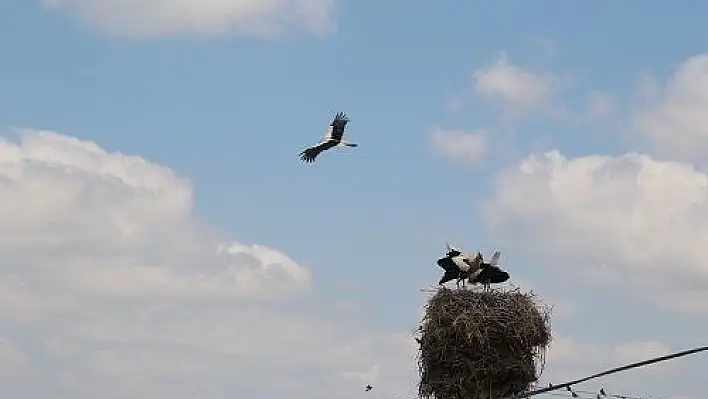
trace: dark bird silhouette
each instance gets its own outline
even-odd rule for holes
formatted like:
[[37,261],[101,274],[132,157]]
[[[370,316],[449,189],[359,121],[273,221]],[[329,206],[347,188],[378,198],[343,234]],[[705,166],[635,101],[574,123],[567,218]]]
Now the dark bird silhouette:
[[304,150],[300,154],[301,160],[307,163],[314,162],[315,158],[322,152],[331,148],[339,146],[357,147],[358,144],[346,142],[342,139],[347,123],[350,121],[345,113],[339,111],[335,116],[322,139],[319,143]]
[[365,387],[365,391],[371,391],[372,387],[371,385],[368,385]]
[[436,264],[446,271],[438,284],[441,285],[454,279],[458,280],[456,283],[459,288],[461,281],[464,285],[465,280],[477,274],[480,270],[480,264],[482,261],[482,255],[479,253],[473,258],[466,256],[456,249],[452,249],[446,242],[446,253],[445,257],[438,259]]
[[602,386],[599,392],[599,394],[603,396],[607,396],[607,395],[603,387]]
[[490,284],[498,284],[507,281],[510,277],[508,273],[504,271],[497,265],[501,254],[499,251],[495,251],[489,262],[484,262],[483,259],[480,263],[480,271],[469,277],[469,282],[473,284],[482,284],[487,291]]

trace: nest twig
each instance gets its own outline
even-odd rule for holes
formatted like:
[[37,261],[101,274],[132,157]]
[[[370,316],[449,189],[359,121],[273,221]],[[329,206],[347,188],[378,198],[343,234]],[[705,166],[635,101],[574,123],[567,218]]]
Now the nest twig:
[[532,292],[522,293],[517,287],[506,291],[496,290],[481,292],[470,290],[441,288],[428,302],[423,320],[419,364],[420,375],[419,394],[422,398],[451,399],[489,399],[500,398],[527,391],[540,375],[546,348],[551,342],[550,323],[550,308],[540,304]]

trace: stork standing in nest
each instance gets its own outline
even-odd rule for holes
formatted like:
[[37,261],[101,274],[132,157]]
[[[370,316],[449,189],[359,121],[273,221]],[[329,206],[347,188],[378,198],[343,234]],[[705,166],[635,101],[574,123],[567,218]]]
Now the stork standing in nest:
[[508,273],[500,268],[498,264],[501,255],[500,251],[495,251],[489,262],[484,262],[481,258],[479,264],[479,271],[474,276],[470,276],[468,279],[470,284],[482,284],[485,291],[488,291],[490,284],[494,283],[495,284],[506,282],[510,277]]
[[456,278],[456,284],[459,289],[461,282],[464,287],[465,280],[473,281],[482,270],[480,265],[483,261],[482,255],[478,252],[476,256],[472,257],[471,254],[464,255],[459,251],[450,247],[449,243],[446,243],[446,256],[437,260],[437,264],[446,271],[438,284],[441,285]]

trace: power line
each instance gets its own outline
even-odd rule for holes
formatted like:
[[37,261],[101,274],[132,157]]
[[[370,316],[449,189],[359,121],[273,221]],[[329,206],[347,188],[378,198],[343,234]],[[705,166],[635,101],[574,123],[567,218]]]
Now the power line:
[[572,385],[576,385],[583,382],[600,377],[652,364],[708,350],[708,346],[705,346],[671,354],[633,363],[615,368],[599,373],[561,384],[542,388],[516,395],[511,398],[520,399],[525,398],[565,388],[569,390]]
[[[660,398],[653,396],[637,396],[617,394],[609,394],[609,393],[604,395],[600,394],[601,397],[604,397],[620,399],[669,399],[667,398]],[[598,394],[591,391],[580,390],[578,389],[579,390],[574,390],[575,392],[587,394],[592,394],[594,395]]]
[[592,399],[603,398],[632,399],[671,399],[667,397],[661,397],[653,395],[645,395],[641,396],[633,395],[602,393],[591,391],[577,389],[579,390],[573,390],[578,396],[573,396],[571,392],[567,393],[553,392],[547,392],[540,395],[554,396],[558,397],[569,398]]

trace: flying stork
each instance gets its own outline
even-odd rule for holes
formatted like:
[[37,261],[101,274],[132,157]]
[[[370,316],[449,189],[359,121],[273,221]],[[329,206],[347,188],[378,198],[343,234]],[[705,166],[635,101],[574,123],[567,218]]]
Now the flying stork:
[[344,112],[338,112],[335,116],[322,139],[319,143],[304,150],[300,154],[301,160],[307,163],[314,162],[315,159],[320,153],[333,147],[341,146],[356,147],[359,145],[357,144],[344,141],[342,139],[346,125],[350,121]]
[[495,251],[489,262],[480,261],[479,272],[474,275],[469,277],[469,282],[473,284],[483,284],[485,291],[489,291],[489,285],[493,283],[496,284],[505,282],[510,278],[509,274],[501,269],[498,265],[499,260],[501,255],[500,251]]
[[446,271],[438,284],[441,285],[456,278],[456,284],[459,289],[460,283],[464,284],[466,278],[470,281],[478,275],[481,271],[480,266],[483,260],[480,252],[473,258],[469,255],[466,256],[459,251],[450,247],[446,242],[446,256],[437,260],[438,265]]

